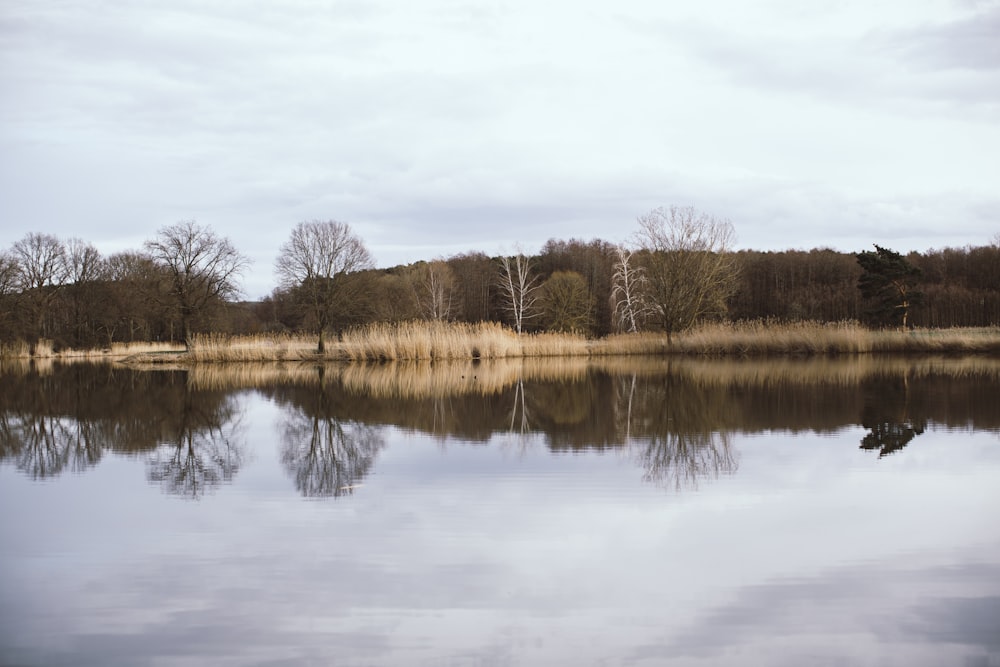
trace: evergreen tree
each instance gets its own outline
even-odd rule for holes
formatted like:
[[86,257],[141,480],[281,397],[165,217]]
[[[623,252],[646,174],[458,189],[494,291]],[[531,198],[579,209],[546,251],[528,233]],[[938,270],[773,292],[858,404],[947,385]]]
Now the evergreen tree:
[[875,245],[875,252],[867,251],[855,254],[863,272],[858,281],[858,287],[866,303],[865,312],[871,323],[882,325],[897,325],[905,328],[908,324],[909,312],[910,308],[921,303],[923,294],[916,288],[922,272],[897,252]]

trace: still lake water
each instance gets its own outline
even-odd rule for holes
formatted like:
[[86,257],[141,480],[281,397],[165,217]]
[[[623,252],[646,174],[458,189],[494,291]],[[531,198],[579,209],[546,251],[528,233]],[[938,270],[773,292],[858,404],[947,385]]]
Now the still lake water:
[[925,358],[751,362],[630,360],[309,367],[274,365],[135,370],[85,365],[4,369],[0,381],[0,665],[1000,665],[1000,360]]

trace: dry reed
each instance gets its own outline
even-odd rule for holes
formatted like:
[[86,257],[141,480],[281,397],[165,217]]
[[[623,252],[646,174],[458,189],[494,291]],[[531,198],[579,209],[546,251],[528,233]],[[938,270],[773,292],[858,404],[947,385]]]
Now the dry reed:
[[818,356],[927,353],[1000,353],[1000,327],[901,331],[872,331],[855,322],[824,323],[810,322],[784,323],[755,321],[705,324],[669,338],[657,333],[618,334],[591,341],[578,335],[550,333],[520,335],[496,323],[413,322],[370,325],[346,332],[340,341],[331,341],[322,355],[317,352],[316,336],[288,335],[229,336],[214,334],[195,336],[186,352],[181,344],[169,343],[116,344],[106,350],[54,351],[51,341],[38,341],[33,350],[25,343],[9,343],[0,348],[1,358],[125,359],[130,363],[314,361],[431,361],[510,358],[642,356]]

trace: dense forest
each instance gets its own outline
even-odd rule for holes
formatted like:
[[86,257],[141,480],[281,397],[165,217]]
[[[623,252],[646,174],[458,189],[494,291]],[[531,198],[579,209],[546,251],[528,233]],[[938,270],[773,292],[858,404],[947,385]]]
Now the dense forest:
[[[627,298],[642,299],[656,268],[654,258],[670,251],[651,244],[628,249],[600,240],[549,240],[535,256],[491,257],[476,251],[403,266],[374,269],[362,242],[344,225],[330,228],[352,244],[351,262],[327,276],[295,272],[295,234],[276,261],[277,288],[260,302],[239,301],[239,279],[248,262],[229,241],[194,223],[181,223],[137,249],[104,256],[92,245],[79,239],[63,240],[48,234],[32,233],[0,252],[0,343],[48,339],[57,348],[103,347],[115,342],[185,340],[194,332],[245,334],[323,330],[333,334],[359,324],[427,319],[467,322],[496,321],[527,332],[549,330],[572,331],[595,337],[626,330],[672,330],[664,309],[624,308]],[[795,321],[856,321],[890,325],[874,319],[859,284],[864,272],[859,255],[826,249],[771,251],[722,250],[709,252],[727,272],[727,286],[717,303],[697,314],[699,319]],[[990,245],[914,252],[900,258],[913,282],[906,325],[920,327],[1000,326],[1000,235]],[[185,239],[171,238],[170,231],[189,233]],[[662,278],[682,284],[688,275]],[[304,223],[296,231],[304,233],[317,230]]]

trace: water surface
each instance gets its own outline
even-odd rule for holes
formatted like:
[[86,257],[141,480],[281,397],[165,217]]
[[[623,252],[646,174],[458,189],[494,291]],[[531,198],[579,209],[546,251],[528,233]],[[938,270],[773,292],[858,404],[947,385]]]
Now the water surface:
[[334,366],[280,365],[141,370],[84,365],[5,369],[0,383],[0,665],[338,664],[343,665],[739,665],[751,664],[1000,665],[1000,399],[1000,362],[984,359],[859,359],[769,362],[633,361]]

